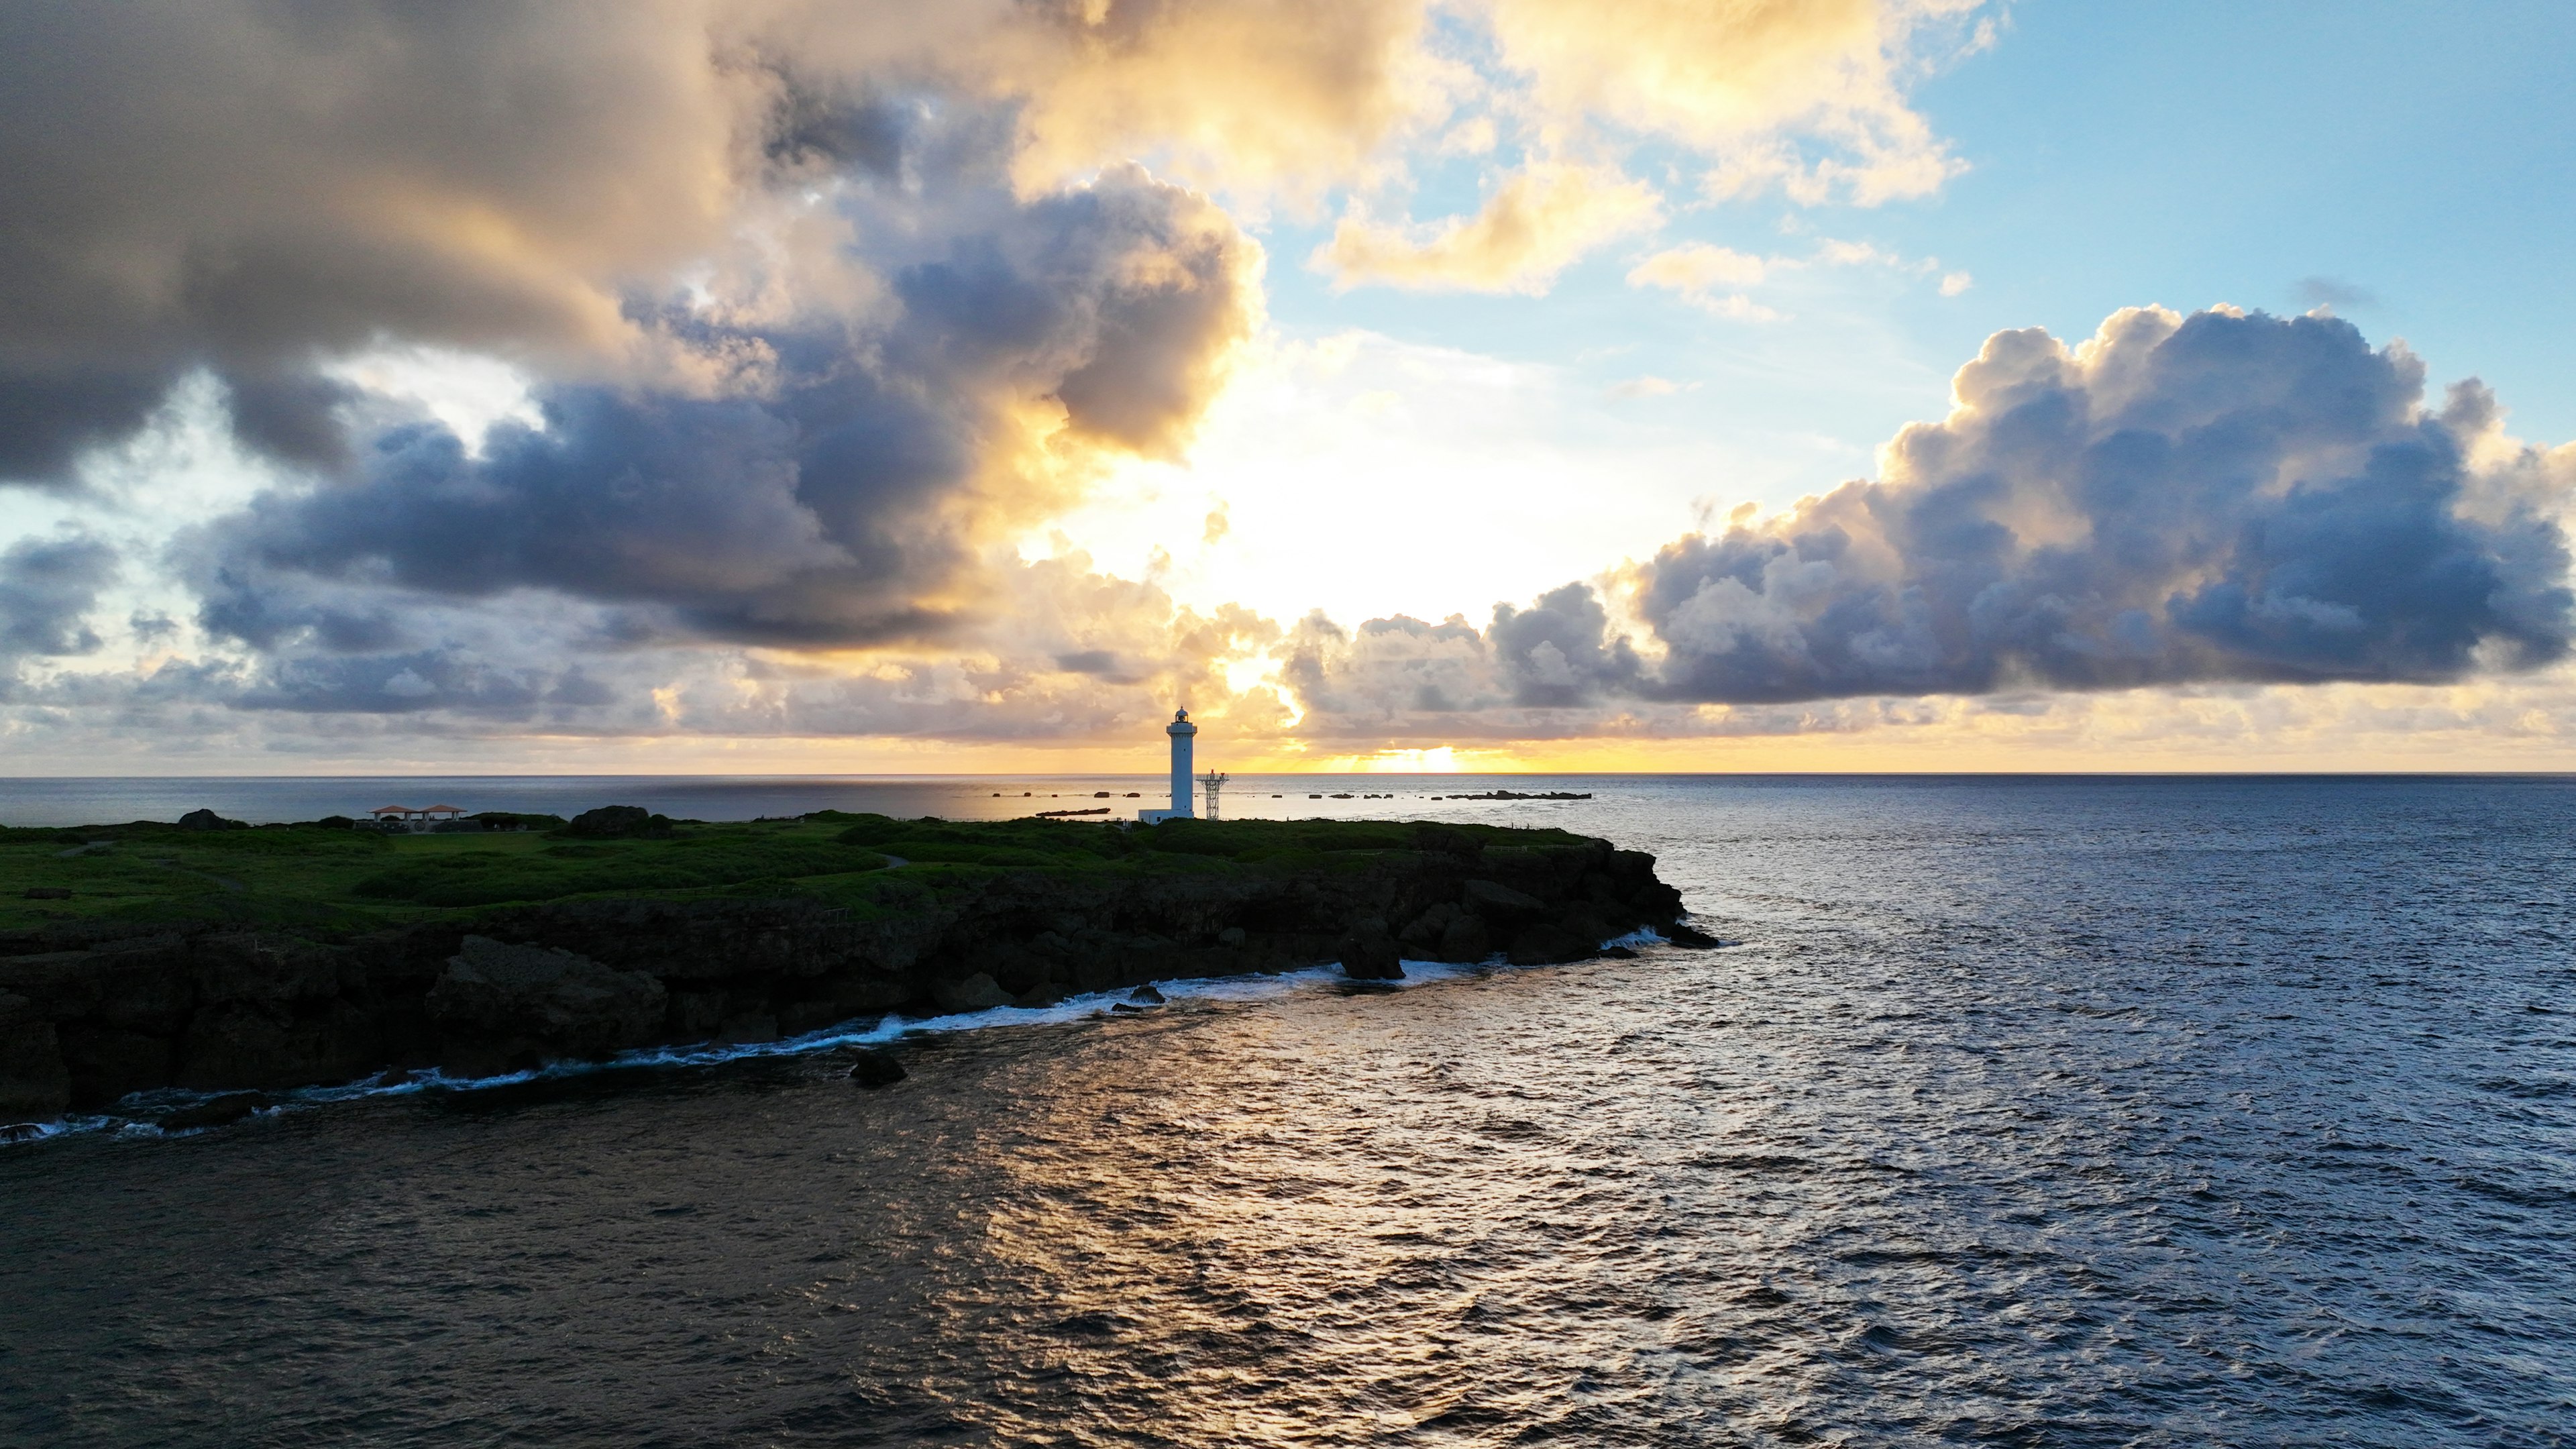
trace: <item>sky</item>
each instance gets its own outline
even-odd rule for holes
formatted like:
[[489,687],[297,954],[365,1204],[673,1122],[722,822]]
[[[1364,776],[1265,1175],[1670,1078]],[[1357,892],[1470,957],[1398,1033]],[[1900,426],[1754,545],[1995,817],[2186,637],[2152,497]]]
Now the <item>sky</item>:
[[2575,294],[2559,273],[2576,203],[2576,107],[2548,71],[2576,38],[2568,7],[1813,0],[1379,0],[893,4],[766,0],[388,8],[210,0],[187,5],[21,4],[0,15],[0,668],[0,731],[16,773],[1152,770],[1162,720],[1186,703],[1211,763],[1249,769],[2576,769],[2567,526],[2576,485]]

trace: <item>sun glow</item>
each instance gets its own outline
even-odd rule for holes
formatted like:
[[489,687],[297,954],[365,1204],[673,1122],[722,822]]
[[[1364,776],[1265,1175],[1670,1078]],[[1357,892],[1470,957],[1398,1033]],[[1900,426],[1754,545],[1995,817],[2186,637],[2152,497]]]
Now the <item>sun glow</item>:
[[1462,753],[1450,745],[1433,748],[1385,749],[1372,754],[1337,757],[1324,764],[1327,773],[1440,774],[1511,769],[1517,759],[1506,752],[1473,750]]

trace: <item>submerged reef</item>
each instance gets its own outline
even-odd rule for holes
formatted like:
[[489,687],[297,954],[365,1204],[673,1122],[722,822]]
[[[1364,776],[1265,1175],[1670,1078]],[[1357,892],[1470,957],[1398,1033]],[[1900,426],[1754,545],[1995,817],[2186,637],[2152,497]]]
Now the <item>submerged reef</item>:
[[971,1011],[1161,980],[1295,970],[1338,960],[1354,978],[1401,976],[1403,959],[1530,964],[1584,959],[1641,927],[1695,942],[1650,856],[1563,831],[1393,822],[1170,821],[1150,828],[1048,820],[966,823],[822,812],[793,820],[716,824],[646,818],[629,830],[521,816],[470,831],[391,835],[335,821],[216,829],[156,824],[0,831],[0,1120],[103,1107],[138,1089],[278,1090],[415,1067],[479,1075],[646,1046],[770,1040],[873,1014]]

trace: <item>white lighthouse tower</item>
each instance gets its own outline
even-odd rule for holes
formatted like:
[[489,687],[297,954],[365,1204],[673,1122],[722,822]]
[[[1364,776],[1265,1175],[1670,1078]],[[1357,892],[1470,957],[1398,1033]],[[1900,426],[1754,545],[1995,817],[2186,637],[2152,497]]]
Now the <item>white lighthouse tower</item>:
[[1198,728],[1190,722],[1185,708],[1176,711],[1174,721],[1165,728],[1170,740],[1170,769],[1171,807],[1166,810],[1141,810],[1138,817],[1140,822],[1151,824],[1174,818],[1194,818],[1193,740]]

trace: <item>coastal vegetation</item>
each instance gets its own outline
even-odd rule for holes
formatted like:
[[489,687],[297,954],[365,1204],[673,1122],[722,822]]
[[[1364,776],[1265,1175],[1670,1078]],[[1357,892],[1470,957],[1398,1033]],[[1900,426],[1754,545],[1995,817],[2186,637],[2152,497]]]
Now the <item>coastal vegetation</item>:
[[[1031,819],[992,822],[908,821],[824,810],[795,819],[726,823],[672,821],[605,838],[554,817],[505,817],[515,828],[456,833],[388,833],[335,821],[204,830],[153,822],[54,829],[0,827],[0,931],[74,920],[294,926],[355,930],[445,918],[492,906],[643,896],[679,900],[711,896],[807,898],[867,913],[970,887],[995,872],[1104,873],[1360,869],[1380,854],[1434,844],[1563,849],[1583,839],[1562,831],[1341,821],[1180,821],[1138,831],[1102,823]],[[898,878],[884,872],[897,859],[913,868]]]

